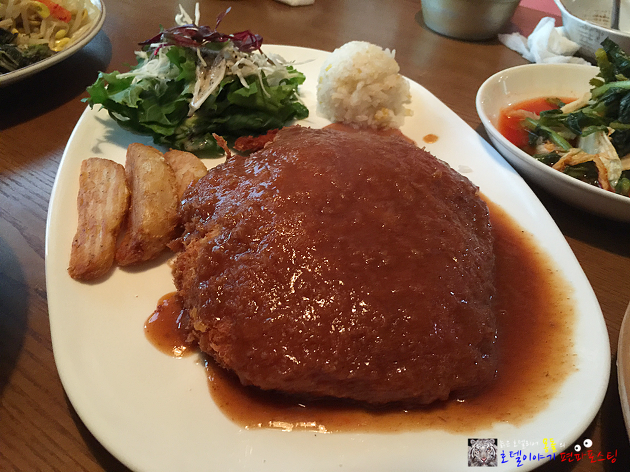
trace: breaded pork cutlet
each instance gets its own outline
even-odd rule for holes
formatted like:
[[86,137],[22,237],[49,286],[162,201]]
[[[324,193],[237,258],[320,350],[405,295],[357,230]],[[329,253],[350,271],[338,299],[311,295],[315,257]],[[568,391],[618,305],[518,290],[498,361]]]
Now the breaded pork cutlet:
[[212,355],[220,365],[233,371],[243,384],[292,394],[346,398],[377,405],[395,402],[422,404],[478,391],[494,379],[497,360],[495,315],[492,309],[494,255],[488,209],[471,182],[429,153],[396,137],[382,137],[366,132],[348,133],[291,126],[280,131],[271,144],[247,157],[234,156],[208,173],[185,195],[180,215],[185,227],[181,251],[174,263],[174,277],[177,289],[188,308],[201,349]]

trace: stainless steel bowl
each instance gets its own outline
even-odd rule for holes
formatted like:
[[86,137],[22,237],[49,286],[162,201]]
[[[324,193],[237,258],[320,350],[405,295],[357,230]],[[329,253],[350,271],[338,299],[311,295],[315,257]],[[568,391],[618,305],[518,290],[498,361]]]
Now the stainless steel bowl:
[[422,12],[425,24],[435,32],[451,37],[468,40],[483,40],[492,38],[498,34],[511,18],[520,0],[422,0]]
[[621,30],[611,29],[612,5],[611,0],[554,0],[560,10],[564,27],[570,39],[580,45],[579,54],[589,60],[595,61],[595,51],[601,47],[601,42],[607,37],[614,41],[626,52],[630,52],[630,33],[622,30],[630,28],[629,22],[630,10],[625,10],[627,2],[622,2],[619,25]]

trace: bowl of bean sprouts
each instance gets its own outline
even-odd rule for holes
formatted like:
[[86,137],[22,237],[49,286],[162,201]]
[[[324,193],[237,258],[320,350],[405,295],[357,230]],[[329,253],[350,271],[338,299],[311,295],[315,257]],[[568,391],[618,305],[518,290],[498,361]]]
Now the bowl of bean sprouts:
[[102,0],[0,0],[0,87],[43,70],[67,58],[85,46],[101,29],[105,16],[105,8]]

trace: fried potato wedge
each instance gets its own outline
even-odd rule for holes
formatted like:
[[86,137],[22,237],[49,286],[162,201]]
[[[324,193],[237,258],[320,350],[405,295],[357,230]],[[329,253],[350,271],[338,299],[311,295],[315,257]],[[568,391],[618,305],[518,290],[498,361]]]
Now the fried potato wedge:
[[153,259],[163,251],[175,234],[178,222],[177,212],[179,203],[175,173],[166,162],[161,152],[152,147],[133,142],[127,149],[125,168],[127,183],[131,191],[131,202],[124,233],[116,252],[115,258],[117,263],[123,267]]
[[178,198],[181,199],[185,191],[190,185],[195,183],[202,177],[207,174],[208,171],[204,163],[195,155],[189,152],[177,150],[170,150],[163,155],[164,158],[174,171],[178,189]]
[[123,166],[111,160],[100,158],[90,158],[82,161],[79,182],[79,190],[77,198],[78,220],[77,231],[73,240],[68,271],[71,277],[78,280],[90,280],[98,278],[108,272],[113,263],[115,255],[117,238],[129,206],[130,194],[126,183],[125,170]]

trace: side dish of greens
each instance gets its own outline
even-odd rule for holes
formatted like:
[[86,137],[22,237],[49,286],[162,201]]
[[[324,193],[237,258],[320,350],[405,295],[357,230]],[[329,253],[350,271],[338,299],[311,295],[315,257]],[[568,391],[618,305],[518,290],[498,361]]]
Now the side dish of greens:
[[17,37],[17,33],[12,33],[0,27],[0,73],[7,73],[27,66],[40,61],[49,57],[54,53],[48,46],[44,44],[21,46],[16,45],[15,41]]
[[0,0],[0,74],[8,73],[23,68],[50,57],[68,48],[86,34],[95,23],[100,10],[89,0]]
[[561,108],[542,112],[537,116],[525,117],[521,124],[529,133],[529,143],[535,150],[533,157],[558,170],[588,183],[622,195],[629,196],[630,188],[630,56],[620,49],[618,45],[607,38],[602,43],[602,47],[595,53],[600,72],[590,83],[592,87],[590,93],[575,101],[567,104],[561,103]]
[[156,144],[206,155],[221,154],[222,150],[213,137],[215,133],[230,141],[240,136],[261,134],[268,130],[282,127],[287,121],[308,117],[308,108],[299,100],[298,87],[306,78],[277,55],[266,55],[260,50],[263,38],[248,31],[231,34],[221,34],[216,29],[229,8],[217,18],[216,27],[198,26],[198,10],[195,23],[183,10],[176,18],[177,25],[140,44],[144,47],[136,53],[138,63],[128,72],[100,73],[96,82],[88,88],[89,98],[85,99],[91,107],[100,103],[121,127],[137,133],[152,136]]

